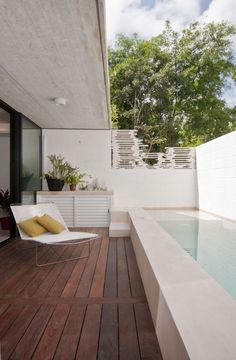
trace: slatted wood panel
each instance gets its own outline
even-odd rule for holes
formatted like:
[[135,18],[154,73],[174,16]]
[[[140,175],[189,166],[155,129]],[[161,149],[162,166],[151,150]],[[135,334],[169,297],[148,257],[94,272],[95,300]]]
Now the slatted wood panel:
[[[130,239],[108,238],[107,229],[96,228],[92,229],[88,227],[87,231],[100,233],[102,237],[94,242],[89,259],[76,260],[41,268],[37,268],[34,264],[34,249],[22,250],[17,248],[16,241],[0,249],[0,336],[2,360],[8,359],[23,360],[32,359],[45,360],[49,359],[64,360],[76,359],[83,360],[123,360],[136,360],[141,359],[160,360],[161,356],[133,250]],[[81,254],[86,254],[87,245],[60,248],[57,256],[47,248],[41,254],[42,260]]]

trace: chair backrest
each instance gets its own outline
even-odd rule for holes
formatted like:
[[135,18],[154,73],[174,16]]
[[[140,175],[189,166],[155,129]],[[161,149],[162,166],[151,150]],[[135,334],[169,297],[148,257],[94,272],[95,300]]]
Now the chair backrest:
[[65,231],[69,231],[60,213],[55,204],[56,203],[40,203],[38,204],[29,205],[25,205],[19,204],[10,206],[18,228],[21,238],[23,239],[27,237],[28,239],[28,236],[22,231],[18,225],[18,223],[24,220],[31,218],[35,216],[41,216],[45,214],[48,214],[59,222],[65,227]]

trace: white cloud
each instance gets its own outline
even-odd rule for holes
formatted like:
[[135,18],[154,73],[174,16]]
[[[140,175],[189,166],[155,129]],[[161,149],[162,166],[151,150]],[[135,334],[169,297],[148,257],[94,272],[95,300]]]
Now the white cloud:
[[205,11],[203,15],[207,20],[208,21],[218,21],[227,20],[231,22],[236,25],[236,19],[235,4],[235,0],[213,0],[209,6],[209,8]]
[[169,19],[176,30],[180,30],[198,17],[200,16],[200,0],[190,0],[186,1],[178,0],[156,0],[155,6],[151,8],[140,6],[140,0],[106,0],[107,18],[107,30],[108,44],[113,44],[116,33],[123,33],[129,35],[135,32],[146,38],[154,36],[160,33],[164,28],[165,21]]

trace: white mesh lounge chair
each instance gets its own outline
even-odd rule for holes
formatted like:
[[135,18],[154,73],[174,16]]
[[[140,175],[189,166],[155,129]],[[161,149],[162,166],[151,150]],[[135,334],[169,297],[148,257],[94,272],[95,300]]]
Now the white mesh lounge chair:
[[[73,232],[69,231],[59,211],[54,203],[40,203],[42,204],[28,205],[11,205],[11,209],[17,224],[22,221],[31,218],[35,216],[41,216],[45,214],[48,214],[62,224],[66,228],[59,234],[46,233],[35,237],[30,237],[17,225],[20,235],[21,239],[25,241],[31,241],[35,242],[35,253],[36,265],[39,266],[50,265],[63,262],[68,261],[85,258],[89,257],[91,248],[91,241],[99,237],[97,234],[84,232]],[[64,245],[77,245],[84,243],[89,243],[88,255],[84,256],[75,257],[64,260],[60,260],[51,262],[43,263],[39,263],[38,248],[43,245],[51,245],[55,246]]]

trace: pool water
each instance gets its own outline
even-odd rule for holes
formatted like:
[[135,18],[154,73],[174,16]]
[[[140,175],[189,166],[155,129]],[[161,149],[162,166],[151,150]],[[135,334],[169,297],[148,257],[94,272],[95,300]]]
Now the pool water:
[[156,219],[159,224],[199,263],[232,297],[236,298],[236,223],[199,211],[161,210],[148,210],[149,214]]

